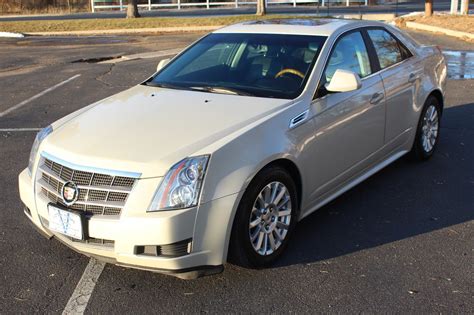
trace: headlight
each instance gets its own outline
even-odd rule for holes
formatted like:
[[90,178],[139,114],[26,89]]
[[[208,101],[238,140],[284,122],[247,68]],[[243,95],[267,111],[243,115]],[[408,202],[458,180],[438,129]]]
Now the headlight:
[[38,150],[41,143],[53,130],[52,126],[50,125],[40,130],[37,134],[30,152],[28,168],[28,170],[31,177],[32,173],[33,167]]
[[196,206],[199,200],[200,192],[207,165],[210,156],[199,156],[187,158],[174,165],[168,172],[162,181],[153,199],[148,211],[170,210],[186,208]]

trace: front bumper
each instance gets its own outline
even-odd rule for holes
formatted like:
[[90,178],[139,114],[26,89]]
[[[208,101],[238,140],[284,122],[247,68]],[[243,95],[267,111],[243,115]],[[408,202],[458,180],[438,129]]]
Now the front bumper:
[[[237,198],[237,194],[232,195],[209,202],[196,207],[182,210],[166,211],[147,213],[146,209],[124,209],[121,215],[114,218],[97,215],[91,217],[88,221],[88,232],[90,238],[102,241],[91,243],[79,242],[58,233],[54,233],[48,229],[47,200],[39,195],[35,194],[35,184],[26,169],[19,176],[19,187],[21,200],[29,211],[25,211],[26,215],[40,232],[47,237],[54,237],[66,245],[83,254],[94,257],[104,261],[118,265],[170,274],[183,278],[192,278],[221,271],[227,255],[227,249],[232,223],[233,214]],[[156,253],[153,256],[138,249],[146,247],[164,246],[185,241],[189,241],[186,252],[178,257],[162,256]],[[132,192],[134,200],[140,200],[139,194],[150,190],[144,180],[141,188],[137,187],[136,191]],[[132,202],[132,207],[139,204]],[[156,186],[156,182],[148,186]]]

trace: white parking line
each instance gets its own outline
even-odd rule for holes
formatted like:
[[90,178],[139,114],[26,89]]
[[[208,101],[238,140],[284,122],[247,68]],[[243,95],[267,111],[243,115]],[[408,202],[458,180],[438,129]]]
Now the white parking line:
[[7,128],[3,129],[0,129],[0,132],[33,132],[41,130],[41,128]]
[[51,87],[38,94],[35,95],[24,101],[9,108],[2,112],[0,112],[0,118],[23,106],[40,97],[69,82],[75,79],[81,75],[79,74],[76,75]]
[[91,258],[81,278],[68,302],[64,309],[62,313],[63,315],[76,314],[83,314],[86,308],[95,286],[106,264],[93,258]]

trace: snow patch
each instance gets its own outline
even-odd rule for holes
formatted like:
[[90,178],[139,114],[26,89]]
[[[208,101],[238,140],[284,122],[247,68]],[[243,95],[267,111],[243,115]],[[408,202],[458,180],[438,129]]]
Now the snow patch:
[[20,33],[4,32],[0,32],[0,37],[17,38],[21,38],[25,37],[24,35]]

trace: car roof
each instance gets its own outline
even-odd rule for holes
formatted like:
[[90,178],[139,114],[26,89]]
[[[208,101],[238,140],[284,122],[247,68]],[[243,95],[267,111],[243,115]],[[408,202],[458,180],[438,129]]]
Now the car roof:
[[216,33],[251,33],[274,34],[314,35],[329,36],[340,29],[353,28],[356,24],[360,27],[365,26],[380,26],[385,24],[379,22],[343,19],[322,18],[306,19],[296,19],[273,19],[252,21],[248,21],[224,27],[213,32]]

